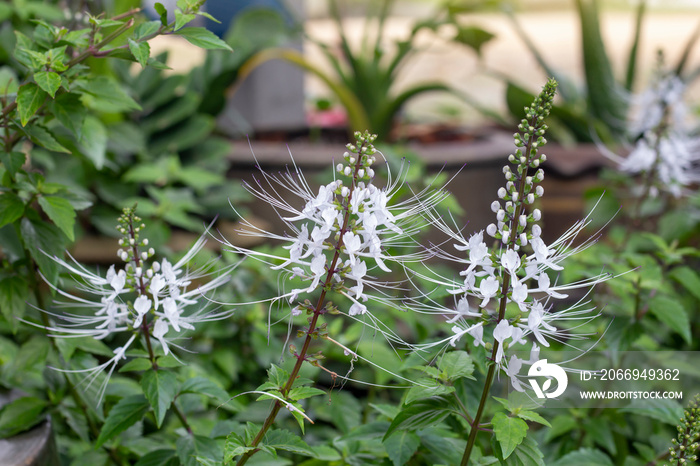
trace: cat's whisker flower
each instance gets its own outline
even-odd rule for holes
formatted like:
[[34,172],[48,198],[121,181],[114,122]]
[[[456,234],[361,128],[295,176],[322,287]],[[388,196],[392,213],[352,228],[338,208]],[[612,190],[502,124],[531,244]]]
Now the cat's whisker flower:
[[[139,333],[158,342],[166,355],[170,353],[169,345],[185,331],[194,330],[197,324],[224,319],[231,315],[232,311],[209,310],[208,306],[213,301],[207,295],[231,280],[228,272],[236,265],[213,275],[214,260],[191,270],[188,265],[206,244],[206,234],[199,238],[180,260],[173,264],[166,259],[155,261],[153,248],[148,248],[148,240],[140,238],[139,232],[145,227],[134,213],[134,209],[124,209],[124,214],[120,217],[118,229],[123,236],[119,241],[121,247],[119,256],[126,263],[123,269],[112,265],[103,276],[84,267],[71,256],[69,262],[56,256],[48,256],[65,270],[77,281],[77,294],[68,293],[50,282],[49,284],[64,300],[55,302],[55,306],[61,308],[82,309],[83,313],[60,313],[39,309],[55,321],[47,325],[28,322],[32,325],[46,329],[54,338],[72,338],[87,337],[103,339],[122,333],[130,335],[126,344],[115,351],[115,356],[108,361],[94,368],[77,370],[59,369],[65,372],[88,373],[88,377],[94,377],[107,370],[105,386],[117,364],[126,357],[126,352]],[[100,391],[100,403],[105,390],[103,386]]]

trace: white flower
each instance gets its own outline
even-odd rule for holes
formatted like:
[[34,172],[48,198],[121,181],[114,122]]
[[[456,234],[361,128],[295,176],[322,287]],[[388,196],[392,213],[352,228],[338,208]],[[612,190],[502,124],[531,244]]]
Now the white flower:
[[[108,368],[108,377],[120,360],[125,358],[126,352],[139,333],[159,341],[166,355],[170,351],[165,335],[193,329],[196,323],[223,319],[231,315],[231,311],[207,311],[210,301],[203,296],[229,281],[228,270],[196,288],[188,289],[192,282],[206,279],[213,264],[209,263],[196,270],[188,270],[188,263],[202,248],[206,240],[202,236],[185,255],[175,265],[164,259],[160,263],[155,262],[149,267],[137,253],[123,270],[111,266],[104,277],[82,266],[70,256],[71,263],[54,256],[49,257],[75,277],[79,293],[71,294],[50,284],[57,294],[68,300],[54,302],[57,307],[75,309],[80,312],[62,313],[41,310],[57,321],[45,327],[53,337],[89,337],[104,339],[112,335],[125,332],[130,334],[126,344],[115,350],[115,356],[106,363],[95,368],[71,372],[85,372],[91,380]],[[144,270],[155,271],[149,282],[148,274],[137,273]],[[27,322],[40,327],[45,326]]]
[[133,322],[133,326],[136,328],[140,326],[143,318],[146,313],[151,310],[151,301],[148,297],[144,295],[139,295],[134,302],[134,309],[136,312],[136,316]]
[[498,349],[494,361],[496,364],[500,363],[504,353],[504,343],[507,338],[511,337],[513,331],[513,327],[511,327],[507,319],[502,319],[495,328],[493,334],[494,339],[499,343]]

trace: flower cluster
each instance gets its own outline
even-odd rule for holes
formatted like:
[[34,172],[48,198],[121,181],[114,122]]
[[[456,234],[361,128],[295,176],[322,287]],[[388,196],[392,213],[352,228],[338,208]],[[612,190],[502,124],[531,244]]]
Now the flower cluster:
[[515,388],[522,389],[516,375],[524,361],[513,355],[507,361],[506,352],[520,345],[527,345],[529,335],[535,340],[531,348],[531,362],[538,359],[539,345],[548,347],[551,340],[562,341],[582,336],[557,327],[557,323],[567,321],[588,321],[596,317],[582,300],[564,311],[553,311],[552,301],[567,298],[568,290],[592,286],[610,276],[603,275],[566,285],[558,283],[557,274],[563,270],[562,261],[593,243],[590,239],[574,246],[575,239],[588,223],[587,218],[575,224],[562,237],[547,245],[542,237],[542,230],[538,223],[542,214],[533,205],[544,193],[541,183],[545,176],[540,166],[547,158],[537,150],[546,144],[544,118],[549,114],[557,83],[550,81],[532,105],[526,109],[527,115],[519,126],[520,133],[514,135],[517,151],[508,157],[512,166],[504,166],[505,186],[498,190],[498,199],[491,204],[497,221],[486,228],[486,234],[494,239],[495,246],[490,248],[486,242],[483,231],[475,233],[467,239],[436,215],[429,212],[429,220],[454,241],[454,248],[461,253],[468,252],[468,257],[442,250],[437,251],[438,256],[462,265],[461,279],[457,280],[427,274],[423,277],[442,287],[455,296],[456,305],[452,309],[432,300],[411,304],[416,311],[443,314],[452,325],[452,335],[438,344],[446,342],[454,346],[464,335],[471,335],[475,345],[490,346],[484,339],[485,327],[492,328],[494,361],[498,366],[505,366]]
[[659,190],[667,191],[677,198],[681,195],[684,187],[700,181],[700,138],[693,135],[688,125],[688,112],[684,101],[686,85],[678,76],[672,73],[663,73],[642,93],[636,99],[637,115],[630,124],[630,132],[637,142],[626,157],[620,157],[604,148],[604,153],[617,162],[620,170],[632,174],[643,174],[649,178],[651,195],[656,195]]
[[101,339],[119,333],[126,333],[130,335],[125,344],[114,351],[114,358],[95,368],[65,372],[88,372],[94,380],[105,368],[110,376],[119,361],[126,358],[126,352],[140,333],[146,336],[148,347],[152,357],[151,339],[158,340],[165,355],[170,353],[169,347],[181,332],[194,329],[195,323],[222,319],[231,315],[231,311],[215,312],[206,311],[207,305],[198,303],[204,294],[217,288],[228,281],[228,277],[222,274],[201,285],[192,286],[194,282],[207,276],[212,264],[207,264],[192,272],[186,266],[207,242],[202,236],[177,263],[173,264],[166,259],[159,261],[152,260],[155,252],[146,238],[140,239],[141,231],[145,226],[135,214],[133,208],[126,208],[119,220],[118,230],[122,236],[118,256],[125,264],[124,268],[110,266],[104,277],[87,269],[71,257],[71,263],[55,256],[51,258],[76,278],[78,294],[72,294],[55,287],[56,292],[69,300],[55,303],[57,307],[84,310],[80,313],[48,313],[58,322],[46,327],[54,337],[90,337]]
[[[397,202],[393,199],[401,184],[404,172],[394,179],[388,173],[388,183],[383,187],[375,186],[375,169],[380,155],[372,144],[376,136],[357,132],[355,144],[348,144],[341,163],[335,166],[337,178],[313,192],[301,172],[296,168],[275,176],[261,170],[262,180],[258,180],[256,186],[245,185],[252,194],[275,207],[292,235],[280,235],[264,231],[247,222],[243,234],[267,237],[284,242],[288,255],[276,256],[226,243],[235,252],[270,263],[273,269],[285,271],[289,277],[299,279],[304,285],[279,294],[274,300],[284,299],[289,302],[292,315],[300,315],[305,308],[309,313],[313,312],[312,306],[299,302],[318,290],[336,291],[348,298],[352,304],[347,310],[349,317],[369,314],[366,302],[370,299],[381,299],[368,293],[368,288],[380,288],[387,285],[372,275],[377,271],[390,272],[389,263],[421,260],[423,256],[417,252],[410,252],[403,255],[389,255],[388,248],[416,245],[413,238],[420,225],[416,220],[425,206],[434,206],[447,195],[444,191],[427,189],[417,194],[409,201]],[[286,193],[291,193],[304,204],[300,209],[287,200]]]

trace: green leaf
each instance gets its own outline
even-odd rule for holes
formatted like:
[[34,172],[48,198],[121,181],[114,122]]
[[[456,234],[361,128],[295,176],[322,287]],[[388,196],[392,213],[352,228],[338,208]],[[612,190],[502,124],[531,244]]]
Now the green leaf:
[[167,14],[167,10],[163,5],[162,3],[158,2],[154,3],[154,8],[159,16],[161,24],[164,26],[168,26]]
[[146,358],[135,358],[125,364],[120,368],[118,372],[144,371],[145,371],[153,367],[151,361]]
[[42,209],[53,222],[56,226],[60,228],[70,241],[74,241],[74,229],[76,214],[74,209],[70,202],[62,197],[52,196],[44,196],[39,197],[38,202]]
[[32,125],[26,126],[23,130],[32,142],[44,148],[55,152],[70,153],[70,151],[60,144],[55,138],[52,133],[42,126],[33,123]]
[[389,438],[395,431],[400,430],[410,431],[436,425],[444,419],[451,411],[446,401],[442,399],[430,399],[419,401],[401,410],[398,415],[394,418],[383,439]]
[[322,396],[327,393],[323,390],[312,387],[302,386],[291,389],[288,395],[288,398],[295,401],[315,396]]
[[160,449],[158,450],[152,451],[141,457],[133,466],[179,466],[180,463],[175,450],[167,449]]
[[510,417],[500,411],[492,418],[493,429],[497,440],[500,445],[503,459],[508,458],[515,449],[523,440],[526,437],[528,428],[527,423],[520,419],[514,417]]
[[162,370],[153,370],[144,373],[141,382],[144,393],[150,404],[153,409],[157,427],[160,428],[165,416],[177,393],[178,382],[175,374],[171,372]]
[[554,418],[551,423],[552,427],[548,430],[544,441],[549,442],[555,438],[579,427],[579,425],[573,417],[565,415],[559,415]]
[[221,403],[226,403],[230,398],[229,394],[223,389],[211,380],[203,377],[196,377],[185,380],[180,389],[180,393],[192,393],[201,395],[205,395],[214,399]]
[[22,217],[25,206],[23,201],[15,194],[11,192],[5,192],[0,195],[0,227],[12,223]]
[[230,51],[234,51],[229,45],[214,34],[208,30],[202,27],[186,27],[174,33],[183,37],[192,44],[205,49],[221,49]]
[[58,73],[46,71],[41,71],[34,74],[34,79],[40,88],[50,95],[53,100],[55,96],[56,91],[60,88],[61,84],[61,78]]
[[[18,320],[23,317],[27,305],[26,303],[29,293],[29,289],[28,284],[25,279],[20,276],[14,275],[3,278],[0,282],[0,309],[13,331],[16,331]],[[0,216],[2,211],[0,209]]]
[[696,271],[687,266],[681,266],[673,269],[670,273],[670,277],[681,285],[697,299],[700,300],[700,277]]
[[286,430],[279,429],[267,433],[264,440],[264,445],[277,449],[307,456],[314,456],[313,450],[298,436]]
[[689,317],[682,305],[675,300],[664,296],[656,295],[651,300],[649,306],[650,312],[670,328],[680,334],[689,345],[692,339],[690,329],[690,322]]
[[524,410],[526,411],[519,411],[515,413],[519,418],[539,423],[544,425],[548,427],[552,427],[550,423],[540,415],[533,411]]
[[615,444],[615,438],[612,431],[610,420],[600,417],[592,417],[584,420],[583,425],[586,432],[595,443],[603,447],[613,455],[617,454],[617,448]]
[[536,441],[529,437],[526,437],[515,449],[507,460],[502,455],[501,449],[494,443],[497,443],[495,437],[492,437],[492,443],[495,454],[502,465],[515,466],[545,466],[543,459],[544,456],[538,447]]
[[483,45],[493,39],[495,35],[481,28],[472,26],[465,26],[463,27],[459,27],[454,40],[471,48],[479,55],[481,55],[481,49]]
[[470,355],[464,351],[452,351],[443,356],[438,365],[439,369],[446,373],[448,380],[455,380],[459,378],[466,377],[475,380],[472,376],[474,370],[474,366]]
[[648,400],[634,400],[627,406],[618,411],[625,412],[649,417],[673,426],[678,425],[679,421],[684,415],[682,406],[674,400],[668,399],[652,399]]
[[598,1],[582,0],[576,0],[581,26],[584,67],[588,97],[589,112],[606,123],[607,127],[614,133],[619,133],[624,130],[624,126],[619,123],[625,120],[628,106],[620,86],[615,80],[611,63],[608,57],[600,28],[598,5]]
[[143,395],[133,395],[122,399],[115,405],[111,409],[106,419],[96,443],[96,447],[99,447],[109,440],[113,438],[130,427],[143,418],[149,408],[149,402]]
[[129,38],[128,41],[129,48],[134,57],[139,63],[144,69],[148,62],[150,55],[150,47],[147,41],[138,42],[133,39]]
[[161,25],[160,21],[151,21],[142,23],[135,27],[133,34],[133,39],[137,41],[142,39],[147,38],[157,33]]
[[433,379],[421,378],[416,381],[417,385],[412,386],[407,393],[404,403],[407,405],[417,400],[428,398],[435,396],[448,394],[454,392],[454,387],[445,385]]
[[65,93],[60,95],[53,100],[49,102],[49,109],[60,123],[66,128],[79,140],[87,112],[80,99],[79,95],[72,93]]
[[3,406],[0,410],[0,438],[7,438],[29,429],[45,419],[43,414],[44,410],[47,405],[46,401],[33,397],[21,397]]
[[16,94],[19,88],[19,80],[16,74],[16,71],[11,68],[3,65],[0,69],[0,95],[7,95]]
[[556,462],[551,465],[553,466],[613,466],[614,463],[611,460],[607,455],[599,450],[590,448],[581,448],[581,449],[571,452],[560,458]]
[[383,442],[386,451],[394,466],[400,466],[406,464],[417,450],[421,443],[421,439],[415,433],[403,430],[402,430],[385,439]]
[[115,113],[128,112],[141,109],[137,102],[127,94],[115,80],[104,76],[92,77],[88,80],[84,79],[76,82],[76,91],[81,91],[83,103],[90,108],[100,112]]
[[106,153],[108,138],[106,128],[99,119],[91,115],[87,115],[84,120],[83,126],[81,131],[80,148],[80,152],[93,162],[94,166],[99,170],[102,169],[106,160]]
[[28,83],[21,86],[18,92],[17,99],[17,109],[19,113],[22,126],[25,126],[41,106],[46,99],[47,93],[34,83]]
[[224,462],[226,464],[230,463],[235,456],[243,455],[247,452],[255,449],[255,447],[248,447],[244,439],[237,434],[232,431],[227,437],[225,445]]
[[176,10],[175,14],[176,22],[174,28],[175,31],[179,30],[187,24],[196,18],[196,15],[192,14],[183,14],[180,10]]
[[197,456],[221,463],[224,452],[221,444],[215,440],[206,437],[195,435],[187,435],[178,439],[176,443],[177,454],[183,466],[198,466]]
[[21,236],[24,244],[39,267],[42,273],[50,283],[55,283],[58,275],[58,269],[55,261],[45,255],[47,254],[56,255],[62,255],[64,251],[65,241],[65,237],[57,227],[41,220],[34,211],[30,218],[26,217],[22,219],[20,227]]
[[22,167],[26,160],[26,155],[21,152],[2,152],[0,155],[0,161],[13,178]]

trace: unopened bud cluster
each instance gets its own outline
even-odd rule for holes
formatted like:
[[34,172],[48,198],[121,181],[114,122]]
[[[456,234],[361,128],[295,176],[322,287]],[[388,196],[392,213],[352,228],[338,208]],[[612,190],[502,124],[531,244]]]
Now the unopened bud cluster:
[[[546,155],[538,153],[539,149],[546,144],[545,133],[548,127],[544,122],[551,110],[557,83],[550,80],[532,105],[525,108],[526,118],[522,120],[518,128],[520,132],[513,134],[517,151],[508,157],[509,162],[515,166],[515,170],[507,165],[503,169],[506,185],[498,190],[498,200],[493,202],[491,207],[497,218],[497,223],[489,225],[486,230],[489,235],[500,240],[506,245],[513,245],[515,250],[527,245],[533,238],[540,236],[541,231],[536,222],[541,219],[541,213],[537,208],[528,214],[524,206],[534,204],[545,192],[540,184],[544,178],[544,173],[540,166],[546,159]],[[531,175],[527,174],[529,169],[537,170]]]
[[[366,131],[362,133],[358,131],[353,134],[356,140],[355,144],[346,144],[347,151],[343,154],[346,164],[340,163],[336,166],[337,172],[346,176],[351,177],[356,181],[360,181],[364,180],[369,181],[374,177],[374,170],[371,166],[376,163],[376,150],[373,145],[377,136]],[[345,197],[349,191],[347,189],[343,195]]]
[[[146,238],[141,239],[141,233],[145,226],[141,218],[135,215],[136,206],[128,208],[124,208],[122,214],[118,219],[117,231],[123,236],[118,241],[120,248],[117,252],[118,257],[128,264],[125,268],[127,275],[127,281],[134,285],[137,280],[145,273],[150,277],[159,270],[154,270],[150,268],[144,272],[143,267],[143,263],[154,256],[155,252],[153,248],[148,248],[149,240]],[[139,248],[146,249],[139,252]]]
[[700,395],[696,395],[687,408],[684,413],[684,417],[680,419],[680,423],[677,427],[678,433],[677,437],[672,440],[673,447],[669,449],[671,460],[670,465],[676,465],[695,464],[698,458],[696,453],[700,445],[698,442],[700,439]]

